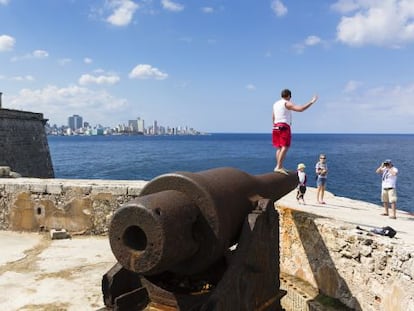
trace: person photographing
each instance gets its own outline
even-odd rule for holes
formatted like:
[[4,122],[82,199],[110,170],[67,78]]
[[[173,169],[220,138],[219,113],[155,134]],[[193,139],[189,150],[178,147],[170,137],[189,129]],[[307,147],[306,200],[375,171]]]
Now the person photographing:
[[381,201],[383,202],[384,210],[383,216],[389,216],[389,205],[391,205],[392,214],[390,216],[391,219],[396,219],[396,208],[397,196],[396,185],[397,181],[398,169],[393,165],[392,161],[388,159],[383,162],[376,170],[376,173],[382,175],[382,179],[381,188],[382,186],[381,195]]

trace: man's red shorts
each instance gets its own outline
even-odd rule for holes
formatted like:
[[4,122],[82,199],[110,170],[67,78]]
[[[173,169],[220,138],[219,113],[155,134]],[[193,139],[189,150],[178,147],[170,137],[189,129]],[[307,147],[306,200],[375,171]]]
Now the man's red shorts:
[[283,147],[290,147],[291,141],[291,129],[289,125],[285,123],[276,123],[278,124],[274,124],[272,134],[272,142],[274,146],[278,148]]

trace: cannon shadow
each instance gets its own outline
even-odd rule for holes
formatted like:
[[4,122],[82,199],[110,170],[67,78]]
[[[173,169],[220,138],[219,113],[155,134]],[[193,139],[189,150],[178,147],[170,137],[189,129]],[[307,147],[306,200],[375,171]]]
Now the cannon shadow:
[[[317,301],[322,302],[328,298],[328,303],[337,310],[355,310],[360,311],[362,308],[356,297],[352,295],[351,291],[345,280],[341,276],[336,267],[335,263],[330,254],[329,250],[322,237],[314,220],[322,217],[299,211],[291,211],[291,216],[297,231],[313,276],[316,283],[319,295],[313,299]],[[342,304],[346,300],[346,305]],[[309,304],[313,301],[307,302]]]

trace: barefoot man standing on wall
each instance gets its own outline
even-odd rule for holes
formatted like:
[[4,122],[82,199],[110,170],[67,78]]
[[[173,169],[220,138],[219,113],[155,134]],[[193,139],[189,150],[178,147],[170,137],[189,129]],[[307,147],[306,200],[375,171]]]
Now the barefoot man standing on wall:
[[303,105],[296,105],[291,101],[291,91],[287,89],[283,89],[281,93],[281,99],[275,102],[273,106],[273,122],[272,141],[273,145],[277,148],[276,153],[276,166],[274,169],[274,171],[279,173],[288,174],[287,170],[283,166],[283,162],[290,146],[291,142],[291,111],[302,112],[307,109],[317,101],[318,97],[316,95],[307,103]]

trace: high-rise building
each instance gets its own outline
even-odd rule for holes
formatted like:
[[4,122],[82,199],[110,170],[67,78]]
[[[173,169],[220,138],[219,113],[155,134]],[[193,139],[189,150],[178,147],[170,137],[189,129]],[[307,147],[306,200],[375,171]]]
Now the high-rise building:
[[68,118],[68,127],[72,130],[74,131],[80,128],[82,128],[83,124],[83,118],[81,116],[77,115],[73,115]]
[[157,120],[154,120],[153,125],[153,133],[154,135],[158,135],[159,134],[158,123],[157,125]]
[[137,132],[138,130],[138,124],[137,120],[129,120],[128,122],[128,126],[131,132]]
[[139,116],[137,120],[138,126],[138,131],[139,133],[143,133],[145,132],[145,128],[144,119],[141,119]]

